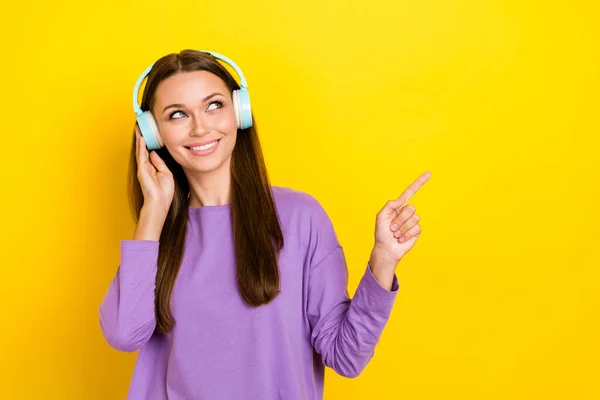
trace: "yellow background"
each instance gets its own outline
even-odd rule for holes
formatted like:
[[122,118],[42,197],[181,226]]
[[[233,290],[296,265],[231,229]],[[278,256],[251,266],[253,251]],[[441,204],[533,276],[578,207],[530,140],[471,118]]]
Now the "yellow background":
[[132,125],[131,90],[140,72],[160,56],[186,48],[214,50],[230,57],[244,70],[272,182],[312,193],[328,211],[346,251],[353,294],[370,253],[376,212],[427,169],[433,176],[413,199],[421,219],[423,236],[397,268],[402,289],[374,357],[361,376],[351,381],[327,370],[325,399],[600,399],[599,257],[600,191],[599,143],[600,11],[596,1],[484,1],[478,0],[436,1],[149,1],[104,1],[14,2],[3,6],[0,28],[2,37],[1,93],[3,151],[0,158],[2,275],[0,279],[1,328],[0,399],[124,399],[136,356],[108,347],[99,328],[97,308],[119,263],[119,240],[130,238],[134,227],[125,200],[125,181]]

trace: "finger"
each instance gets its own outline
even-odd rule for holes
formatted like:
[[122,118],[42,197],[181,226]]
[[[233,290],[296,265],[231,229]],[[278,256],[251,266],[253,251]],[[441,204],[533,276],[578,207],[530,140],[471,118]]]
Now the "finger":
[[413,215],[404,222],[397,231],[394,232],[394,236],[399,237],[400,237],[407,232],[413,227],[418,224],[420,218],[417,214]]
[[401,243],[405,242],[409,240],[414,237],[418,237],[421,233],[421,229],[420,225],[415,225],[397,240]]
[[146,150],[146,146],[143,137],[140,135],[137,142],[139,143],[137,144],[138,150],[137,155],[138,167],[138,171],[142,171],[145,167],[146,163],[148,163],[148,155]]
[[411,184],[405,190],[399,197],[398,200],[403,204],[409,201],[410,199],[430,177],[431,173],[428,171],[424,173]]
[[136,158],[138,154],[138,150],[139,138],[141,135],[139,129],[139,127],[136,122],[136,124],[134,124],[134,137],[136,149]]
[[413,216],[416,210],[415,206],[411,204],[402,207],[402,208],[395,219],[392,222],[390,227],[392,231],[396,231],[400,227],[411,217]]
[[143,137],[140,136],[137,141],[137,146],[138,150],[137,155],[139,168],[143,167],[147,160],[147,155],[144,154],[145,144],[143,141]]
[[162,159],[157,153],[156,151],[151,151],[150,156],[151,160],[154,166],[159,172],[166,173],[171,173],[171,172],[164,161]]
[[136,158],[138,162],[138,169],[141,164],[140,149],[140,137],[138,136],[136,136]]
[[149,154],[148,156],[146,145],[143,137],[141,135],[140,137],[140,156],[144,162],[145,161],[148,160]]
[[420,188],[431,176],[431,172],[428,171],[424,173],[405,189],[403,193],[395,200],[391,202],[393,208],[398,208],[402,206],[408,202],[412,197]]

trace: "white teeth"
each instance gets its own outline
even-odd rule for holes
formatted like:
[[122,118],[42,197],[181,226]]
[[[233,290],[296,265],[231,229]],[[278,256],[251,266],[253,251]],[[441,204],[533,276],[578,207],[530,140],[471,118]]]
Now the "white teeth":
[[216,141],[209,144],[202,146],[194,147],[190,147],[192,150],[197,151],[201,151],[206,150],[213,147],[217,144],[217,141]]

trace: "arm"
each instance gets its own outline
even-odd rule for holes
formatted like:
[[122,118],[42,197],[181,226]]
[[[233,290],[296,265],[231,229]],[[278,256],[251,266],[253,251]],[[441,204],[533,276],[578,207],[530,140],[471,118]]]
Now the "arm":
[[311,229],[311,238],[308,250],[311,264],[313,260],[318,260],[310,270],[309,285],[309,306],[308,315],[312,329],[312,339],[314,348],[324,356],[324,363],[343,375],[355,377],[359,374],[373,355],[375,346],[389,317],[399,287],[395,270],[398,263],[402,258],[414,245],[420,234],[419,218],[415,213],[415,207],[406,203],[430,177],[431,173],[427,170],[396,199],[388,202],[376,217],[375,243],[367,269],[351,302],[346,293],[347,275],[345,259],[328,216],[317,202],[315,209],[315,228]]
[[120,265],[99,308],[100,324],[103,333],[108,343],[117,350],[132,352],[138,349],[149,340],[156,326],[155,307],[155,285],[160,234],[165,218],[159,213],[154,213],[148,209],[142,209],[139,222],[133,236],[133,240],[122,240],[120,246]]
[[399,287],[396,275],[392,278],[391,290],[387,290],[379,283],[368,265],[351,301],[347,292],[348,274],[343,249],[338,246],[311,269],[309,281],[308,314],[312,330],[311,340],[316,351],[322,355],[324,364],[343,376],[356,377],[361,373],[373,356],[375,347],[389,318]]
[[330,219],[325,211],[317,201],[312,199],[310,231],[307,248],[307,259],[309,271],[307,290],[307,314],[311,330],[311,341],[314,348],[322,357],[325,365],[333,369],[342,376],[355,377],[359,375],[373,356],[375,347],[389,318],[399,287],[397,277],[393,271],[389,274],[390,269],[386,268],[387,264],[383,262],[379,252],[373,251],[362,278],[352,299],[347,295],[348,271],[343,249],[339,242]]
[[131,352],[137,350],[149,340],[156,326],[155,311],[155,297],[154,293],[159,242],[150,240],[121,240],[121,263],[109,287],[99,308],[100,324],[104,336],[109,344],[117,350]]

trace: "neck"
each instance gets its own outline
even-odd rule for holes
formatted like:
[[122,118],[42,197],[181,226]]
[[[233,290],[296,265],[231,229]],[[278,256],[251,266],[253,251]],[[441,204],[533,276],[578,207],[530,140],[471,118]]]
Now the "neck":
[[217,206],[229,204],[231,200],[230,196],[231,188],[231,176],[229,168],[221,168],[221,169],[207,173],[186,174],[190,188],[189,201],[189,206],[196,208],[204,206]]

